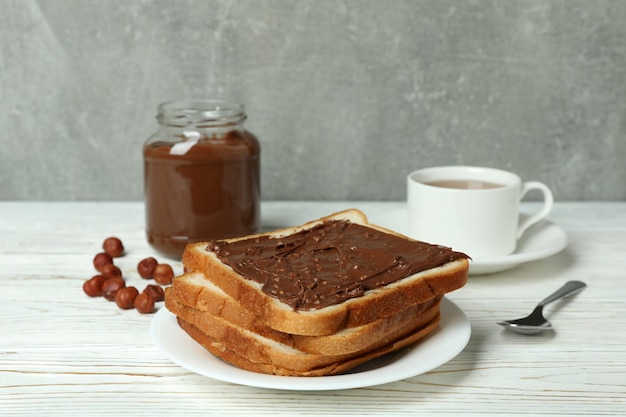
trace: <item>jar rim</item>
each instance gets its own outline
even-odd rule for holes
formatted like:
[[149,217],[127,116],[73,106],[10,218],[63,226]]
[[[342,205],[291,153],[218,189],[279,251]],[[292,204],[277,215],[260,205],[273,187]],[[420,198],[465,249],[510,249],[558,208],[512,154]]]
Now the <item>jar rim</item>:
[[162,123],[177,126],[185,126],[197,124],[219,125],[233,123],[239,123],[246,118],[244,105],[240,103],[218,99],[182,99],[163,102],[159,104],[157,108],[158,112],[157,119]]

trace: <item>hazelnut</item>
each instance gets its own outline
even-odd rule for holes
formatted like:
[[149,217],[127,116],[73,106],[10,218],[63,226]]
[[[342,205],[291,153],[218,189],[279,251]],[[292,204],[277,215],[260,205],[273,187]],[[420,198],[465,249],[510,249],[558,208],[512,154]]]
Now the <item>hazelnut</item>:
[[172,280],[173,280],[174,274],[172,267],[168,264],[159,264],[155,269],[153,276],[156,282],[162,285],[167,285],[171,284]]
[[143,291],[143,293],[145,293],[149,295],[156,302],[163,301],[164,299],[164,292],[163,288],[157,285],[148,285]]
[[104,251],[108,254],[113,258],[119,257],[123,255],[124,251],[124,247],[120,239],[115,237],[110,237],[105,239],[102,246]]
[[109,278],[104,281],[102,285],[102,294],[104,298],[110,301],[113,301],[115,297],[115,293],[120,289],[125,287],[125,281],[120,278]]
[[144,292],[136,296],[134,300],[134,306],[140,314],[148,314],[154,312],[155,301],[148,293]]
[[116,292],[114,298],[117,305],[122,309],[129,309],[133,308],[135,300],[138,295],[138,291],[135,287],[127,287],[121,288]]
[[102,285],[106,278],[101,275],[96,275],[89,279],[85,281],[83,285],[83,290],[88,296],[93,297],[97,297],[102,295]]
[[105,266],[103,265],[108,265],[113,263],[113,261],[112,257],[108,254],[104,252],[103,252],[96,254],[93,260],[93,262],[94,266],[97,271],[101,272],[101,268]]
[[122,278],[122,273],[120,269],[121,268],[119,268],[113,264],[106,264],[101,267],[99,271],[100,271],[101,275],[102,275],[108,278]]
[[158,263],[156,259],[152,257],[148,257],[140,261],[137,266],[137,270],[139,274],[142,278],[148,279],[152,278],[156,267],[157,267]]

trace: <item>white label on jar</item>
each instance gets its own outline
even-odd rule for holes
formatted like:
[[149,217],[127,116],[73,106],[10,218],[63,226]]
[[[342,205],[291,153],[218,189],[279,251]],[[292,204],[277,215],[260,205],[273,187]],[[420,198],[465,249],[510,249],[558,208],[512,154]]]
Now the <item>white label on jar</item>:
[[201,136],[199,132],[195,131],[184,131],[183,134],[185,140],[177,143],[172,146],[169,153],[172,155],[183,155],[187,153],[199,140]]

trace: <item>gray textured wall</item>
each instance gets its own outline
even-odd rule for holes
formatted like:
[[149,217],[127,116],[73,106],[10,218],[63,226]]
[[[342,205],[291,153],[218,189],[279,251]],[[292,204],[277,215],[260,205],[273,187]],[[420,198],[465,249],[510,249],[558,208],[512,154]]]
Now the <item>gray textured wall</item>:
[[511,169],[525,178],[541,180],[553,187],[557,200],[626,200],[626,1],[577,0],[477,1],[432,0],[410,1],[327,1],[19,0],[0,0],[0,200],[138,200],[142,198],[141,144],[155,128],[155,107],[160,101],[186,97],[225,97],[244,102],[249,113],[248,128],[262,140],[263,199],[405,199],[405,173],[420,167],[443,164],[478,164]]

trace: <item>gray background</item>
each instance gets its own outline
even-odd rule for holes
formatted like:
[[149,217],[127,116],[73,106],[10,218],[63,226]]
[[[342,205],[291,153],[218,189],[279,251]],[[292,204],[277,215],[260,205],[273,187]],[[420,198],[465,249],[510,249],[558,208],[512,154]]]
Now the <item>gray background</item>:
[[411,170],[432,165],[453,164],[487,165],[513,170],[526,179],[542,180],[553,188],[556,200],[626,200],[626,1],[545,0],[529,1],[464,1],[442,0],[402,1],[327,1],[19,0],[0,0],[0,200],[140,200],[142,196],[141,144],[155,129],[156,104],[164,100],[187,97],[222,97],[244,102],[249,116],[247,126],[262,142],[262,191],[264,200],[286,199],[404,200],[406,175]]

